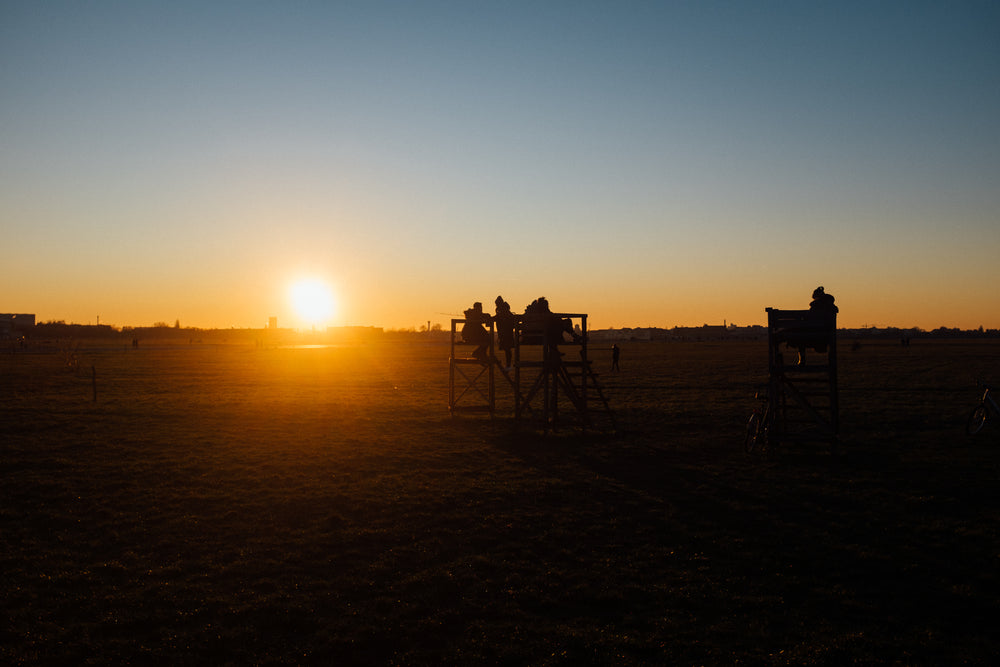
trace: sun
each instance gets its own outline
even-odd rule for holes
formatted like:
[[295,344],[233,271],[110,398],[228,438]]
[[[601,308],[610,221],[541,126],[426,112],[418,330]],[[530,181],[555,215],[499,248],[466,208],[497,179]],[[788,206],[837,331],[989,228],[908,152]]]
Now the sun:
[[313,278],[299,280],[291,285],[290,291],[291,303],[298,317],[307,325],[314,327],[328,323],[333,314],[334,308],[334,301],[333,294],[329,286],[321,280]]

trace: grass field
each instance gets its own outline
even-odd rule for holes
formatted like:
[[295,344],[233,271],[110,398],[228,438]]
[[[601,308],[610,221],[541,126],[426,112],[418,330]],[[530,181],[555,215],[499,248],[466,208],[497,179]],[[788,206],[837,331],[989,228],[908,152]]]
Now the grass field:
[[[0,354],[0,662],[10,664],[160,663],[239,664],[928,664],[991,663],[1000,648],[993,622],[1000,614],[1000,424],[971,439],[963,434],[965,417],[979,397],[975,381],[1000,378],[998,341],[914,341],[912,346],[840,343],[841,444],[835,456],[822,447],[787,447],[766,458],[749,458],[742,452],[742,432],[755,388],[767,375],[764,343],[624,344],[620,373],[601,375],[620,428],[613,434],[516,429],[510,419],[448,416],[448,345],[417,342],[353,347],[264,349],[239,345],[95,346],[78,350],[74,369],[62,353]],[[610,367],[610,354],[599,350],[597,371]]]

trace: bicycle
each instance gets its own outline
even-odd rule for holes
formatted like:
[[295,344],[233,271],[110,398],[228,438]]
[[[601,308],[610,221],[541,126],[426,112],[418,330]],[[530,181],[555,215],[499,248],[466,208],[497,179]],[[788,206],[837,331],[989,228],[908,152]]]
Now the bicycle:
[[980,404],[975,407],[969,415],[966,424],[966,433],[969,435],[974,435],[980,432],[990,418],[1000,416],[1000,407],[991,395],[991,386],[979,383],[984,388],[984,392]]
[[744,444],[745,452],[749,454],[758,450],[762,451],[767,448],[771,423],[770,404],[767,393],[759,391],[755,393],[755,398],[760,404],[755,407],[747,422]]

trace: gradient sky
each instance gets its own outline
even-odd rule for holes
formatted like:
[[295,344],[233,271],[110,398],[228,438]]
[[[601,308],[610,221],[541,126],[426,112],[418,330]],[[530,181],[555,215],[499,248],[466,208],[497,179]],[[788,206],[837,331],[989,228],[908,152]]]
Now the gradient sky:
[[488,307],[502,293],[517,311],[542,294],[557,311],[590,313],[590,327],[761,324],[765,307],[802,308],[820,283],[838,299],[841,326],[1000,327],[1000,2],[977,2],[474,2],[44,2],[0,2],[0,312],[35,312],[40,320],[146,326],[158,321],[198,327],[262,327],[273,314],[282,326],[296,326],[288,286],[303,275],[327,280],[338,298],[331,324],[404,328],[443,323],[478,299]]

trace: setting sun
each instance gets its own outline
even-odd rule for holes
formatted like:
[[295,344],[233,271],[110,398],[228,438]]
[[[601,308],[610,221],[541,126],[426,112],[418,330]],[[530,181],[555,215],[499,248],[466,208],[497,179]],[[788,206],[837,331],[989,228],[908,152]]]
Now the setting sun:
[[290,292],[292,305],[296,314],[304,324],[314,327],[327,324],[333,314],[334,306],[333,294],[329,286],[319,279],[304,279],[298,281],[291,286]]

